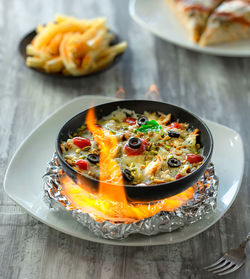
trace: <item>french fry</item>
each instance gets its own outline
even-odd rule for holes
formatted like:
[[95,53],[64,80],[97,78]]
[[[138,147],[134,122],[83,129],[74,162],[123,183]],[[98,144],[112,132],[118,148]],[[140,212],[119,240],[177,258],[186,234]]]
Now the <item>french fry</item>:
[[39,33],[43,31],[45,27],[39,24],[36,29],[36,32]]
[[81,24],[77,24],[73,22],[67,21],[63,21],[62,23],[57,25],[55,23],[54,25],[49,27],[45,33],[45,29],[41,34],[39,34],[37,39],[35,42],[34,46],[39,49],[40,48],[44,46],[47,46],[49,43],[54,37],[56,35],[59,33],[76,32],[85,32],[88,26],[88,22],[86,21],[82,21]]
[[108,55],[102,58],[98,61],[96,62],[95,69],[93,69],[93,72],[95,72],[105,68],[106,67],[114,60],[115,54],[113,53],[109,53]]
[[90,20],[82,19],[78,19],[74,17],[63,15],[58,14],[58,15],[55,16],[56,21],[57,23],[61,23],[67,21],[73,23],[77,25],[86,24],[87,22],[89,27],[92,23],[92,21],[96,21],[97,19]]
[[84,58],[81,64],[81,67],[67,68],[66,69],[72,74],[70,75],[76,76],[80,76],[86,74],[90,72],[90,69],[92,64],[92,60],[89,54],[87,54]]
[[50,60],[46,61],[45,65],[44,66],[44,70],[48,73],[57,73],[61,71],[62,71],[62,70],[64,66],[63,61],[62,63],[62,59],[61,57],[57,57],[55,58],[54,58]]
[[60,14],[57,14],[55,17],[57,23],[60,23],[67,20],[78,20],[73,17],[68,16]]
[[61,72],[65,75],[71,75],[75,76],[84,75],[101,70],[110,64],[114,60],[115,56],[123,52],[127,48],[127,43],[124,42],[116,45],[110,46],[110,43],[114,40],[114,35],[108,31],[105,18],[99,18],[88,20],[81,20],[63,15],[56,15],[56,22],[50,22],[45,26],[37,25],[37,34],[26,48],[27,57],[26,62],[27,66],[37,68],[41,68],[48,73],[56,73]]
[[28,46],[27,44],[26,51],[27,55],[32,56],[36,56],[44,60],[47,60],[51,58],[51,56],[43,51],[36,49],[33,45],[29,44]]
[[86,42],[86,43],[90,48],[94,49],[99,48],[101,47],[104,40],[106,36],[107,28],[103,27],[101,28],[100,28],[94,37]]
[[110,33],[107,33],[105,38],[103,42],[104,45],[105,43],[106,47],[108,47],[110,43],[114,40],[115,37],[114,34]]
[[45,60],[42,59],[37,57],[28,57],[26,60],[26,64],[28,67],[37,68],[43,68],[44,64],[45,64]]
[[97,33],[100,28],[103,27],[106,22],[106,19],[101,19],[103,18],[96,20],[89,29],[88,28],[84,34],[83,33],[81,40],[83,41],[81,42],[86,42],[91,39],[94,38],[94,37]]
[[60,33],[56,35],[50,42],[48,46],[48,52],[53,55],[58,55],[59,53],[59,49],[61,42],[63,38],[63,34],[61,33]]
[[59,52],[60,50],[60,55],[64,64],[65,68],[69,71],[70,69],[77,68],[77,66],[74,61],[72,52],[69,51],[69,48],[70,40],[72,40],[72,34],[71,33],[64,35],[64,37],[60,46]]
[[121,54],[119,53],[125,52],[123,51],[127,48],[127,44],[126,42],[122,42],[122,43],[117,44],[106,49],[101,52],[100,57],[107,56],[112,53],[116,55]]

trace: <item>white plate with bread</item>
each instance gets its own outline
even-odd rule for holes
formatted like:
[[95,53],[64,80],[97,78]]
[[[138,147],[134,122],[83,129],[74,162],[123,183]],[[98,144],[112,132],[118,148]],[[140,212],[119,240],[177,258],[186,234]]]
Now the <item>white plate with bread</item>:
[[[206,25],[204,28],[200,37],[195,39],[188,23],[190,16],[187,20],[183,14],[183,10],[175,4],[186,0],[179,1],[169,0],[130,0],[129,7],[130,14],[137,23],[157,36],[169,42],[188,49],[213,55],[237,57],[246,57],[250,56],[250,38],[250,26],[250,1],[246,0],[230,0],[229,3],[222,0],[220,4],[211,11],[206,21]],[[210,29],[215,26],[214,22],[218,25],[218,21],[221,28]],[[203,1],[195,0],[190,0],[190,2],[198,2],[203,3]],[[212,1],[216,0],[206,0],[205,2]]]

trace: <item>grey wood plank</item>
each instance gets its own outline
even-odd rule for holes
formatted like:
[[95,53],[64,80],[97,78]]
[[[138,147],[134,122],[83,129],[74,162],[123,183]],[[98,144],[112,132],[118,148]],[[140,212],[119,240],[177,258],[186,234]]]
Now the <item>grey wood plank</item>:
[[[0,279],[67,278],[172,278],[217,278],[201,269],[212,262],[226,250],[237,245],[245,236],[250,227],[250,192],[249,188],[250,158],[250,150],[248,146],[250,139],[249,123],[250,119],[250,82],[248,78],[250,67],[250,58],[224,58],[196,53],[177,47],[155,37],[132,21],[127,12],[127,1],[117,0],[90,1],[84,0],[24,1],[14,0],[0,2],[0,121],[0,185],[2,185],[5,171],[12,155],[22,141],[36,125],[61,105],[77,96],[90,94],[97,95],[115,96],[116,90],[121,87],[126,91],[124,98],[147,98],[146,93],[152,83],[158,86],[161,100],[177,104],[189,109],[203,117],[222,123],[238,131],[242,136],[245,148],[245,171],[241,189],[236,201],[223,218],[208,230],[190,240],[175,245],[154,247],[118,247],[88,242],[66,235],[50,228],[31,217],[11,201],[0,186]],[[81,17],[107,16],[111,29],[119,33],[128,42],[129,46],[120,64],[101,75],[72,81],[51,78],[27,69],[17,51],[19,39],[38,24],[51,20],[55,13],[63,13]],[[250,270],[250,260],[242,269],[226,278],[249,278]],[[149,98],[159,98],[156,94]]]

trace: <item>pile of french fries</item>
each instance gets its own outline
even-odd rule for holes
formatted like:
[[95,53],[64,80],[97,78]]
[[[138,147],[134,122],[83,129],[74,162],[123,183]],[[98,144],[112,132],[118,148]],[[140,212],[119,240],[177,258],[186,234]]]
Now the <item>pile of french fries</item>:
[[50,22],[45,26],[39,25],[36,30],[37,34],[29,45],[27,45],[26,52],[27,53],[26,66],[41,69],[48,73],[57,73],[61,72],[65,75],[79,76],[88,74],[102,70],[110,64],[114,59],[118,55],[125,51],[127,43],[123,42],[110,46],[110,44],[114,39],[114,35],[108,31],[105,18],[99,18],[88,20],[82,20],[71,17],[60,15],[58,15],[55,22]]

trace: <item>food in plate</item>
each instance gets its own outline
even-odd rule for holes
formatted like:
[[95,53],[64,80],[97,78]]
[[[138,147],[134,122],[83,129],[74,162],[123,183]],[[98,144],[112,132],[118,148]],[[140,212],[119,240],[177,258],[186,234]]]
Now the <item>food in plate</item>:
[[202,46],[210,45],[250,38],[250,0],[172,0],[167,0],[168,2],[172,3],[175,9],[178,13],[189,31],[191,37],[194,42],[198,43]]
[[174,8],[177,12],[180,18],[190,33],[191,39],[195,42],[199,42],[201,36],[206,26],[208,18],[211,13],[223,0],[166,0],[171,3]]
[[238,40],[250,38],[250,1],[244,0],[232,0],[223,2],[213,13],[210,17],[208,21],[207,26],[200,40],[200,45],[209,45]]
[[[191,129],[188,123],[172,122],[171,114],[164,114],[160,112],[145,112],[140,115],[131,110],[118,108],[110,114],[98,120],[98,124],[102,129],[110,131],[116,137],[118,150],[115,156],[115,158],[122,172],[125,185],[133,184],[132,185],[144,184],[148,185],[165,183],[177,180],[187,175],[200,167],[204,160],[202,148],[198,142],[197,138],[199,134],[199,129]],[[62,154],[67,163],[77,171],[84,175],[99,179],[99,156],[100,152],[96,142],[84,123],[73,135],[69,135],[67,140],[62,142],[60,146]]]
[[56,18],[55,22],[48,22],[45,26],[39,25],[36,30],[37,34],[33,39],[31,43],[27,45],[26,52],[28,56],[26,60],[26,66],[41,69],[48,73],[57,73],[61,72],[65,75],[79,76],[88,74],[99,71],[111,64],[115,57],[123,52],[127,46],[127,42],[122,42],[117,44],[111,45],[114,40],[114,34],[110,33],[106,24],[106,18],[86,19],[77,19],[73,17],[58,15]]

